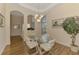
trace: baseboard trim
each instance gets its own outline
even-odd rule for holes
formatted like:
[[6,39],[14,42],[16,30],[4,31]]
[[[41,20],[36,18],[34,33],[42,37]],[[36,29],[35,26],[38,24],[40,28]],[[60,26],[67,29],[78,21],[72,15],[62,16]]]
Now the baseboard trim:
[[58,43],[64,46],[69,47],[70,47],[70,45],[62,43],[63,42],[56,41],[56,43]]
[[5,50],[5,49],[7,45],[6,45],[3,47],[2,48],[0,52],[0,55],[2,55],[4,50]]

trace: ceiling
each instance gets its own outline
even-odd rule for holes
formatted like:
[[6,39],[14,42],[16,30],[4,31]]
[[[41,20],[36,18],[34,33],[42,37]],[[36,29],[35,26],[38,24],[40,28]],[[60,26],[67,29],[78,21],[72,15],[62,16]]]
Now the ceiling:
[[59,4],[57,3],[20,3],[19,5],[26,8],[31,9],[32,11],[39,12],[37,11],[42,12],[46,11],[55,6]]

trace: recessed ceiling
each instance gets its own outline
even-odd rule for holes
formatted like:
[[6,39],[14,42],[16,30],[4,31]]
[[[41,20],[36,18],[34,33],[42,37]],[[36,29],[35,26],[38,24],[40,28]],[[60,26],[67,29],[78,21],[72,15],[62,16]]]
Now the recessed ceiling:
[[39,12],[37,11],[42,12],[46,11],[52,7],[56,6],[58,4],[56,3],[20,3],[19,5],[23,6],[23,7],[33,10],[31,11]]

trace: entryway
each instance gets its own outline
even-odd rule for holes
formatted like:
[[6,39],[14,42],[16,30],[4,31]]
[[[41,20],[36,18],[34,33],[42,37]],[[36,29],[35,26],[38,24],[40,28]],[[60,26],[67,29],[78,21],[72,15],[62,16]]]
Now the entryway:
[[[10,36],[11,40],[10,38],[11,45],[14,39],[13,38],[17,37],[21,37],[22,39],[22,31],[24,19],[24,16],[21,12],[17,11],[11,11],[10,16]],[[19,40],[20,39],[16,39],[18,43]]]

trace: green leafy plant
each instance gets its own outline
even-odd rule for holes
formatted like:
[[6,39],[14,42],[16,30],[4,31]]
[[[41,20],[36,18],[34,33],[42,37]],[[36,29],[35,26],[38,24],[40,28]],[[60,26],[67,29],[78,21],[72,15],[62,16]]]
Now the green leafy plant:
[[74,17],[70,17],[66,19],[63,23],[63,27],[66,32],[71,35],[72,41],[72,46],[76,46],[75,43],[76,39],[76,36],[79,32],[79,24],[77,24]]

